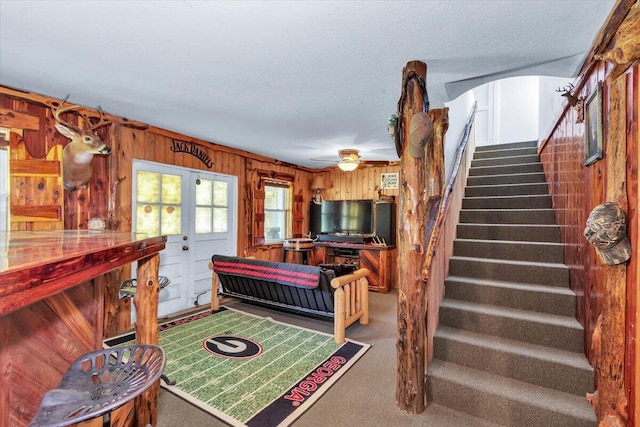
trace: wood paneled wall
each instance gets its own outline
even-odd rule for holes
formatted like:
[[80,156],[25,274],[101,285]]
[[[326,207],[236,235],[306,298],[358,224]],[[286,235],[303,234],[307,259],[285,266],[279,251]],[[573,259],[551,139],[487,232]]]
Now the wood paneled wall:
[[[612,76],[613,66],[604,62],[596,62],[583,77],[578,87],[580,97],[588,99],[602,83],[602,112],[604,158],[589,166],[584,166],[585,123],[576,123],[576,110],[566,105],[555,127],[541,145],[540,153],[552,196],[557,220],[561,230],[561,239],[565,246],[565,263],[570,267],[570,286],[578,296],[577,317],[585,330],[585,352],[597,372],[601,369],[611,369],[599,360],[592,346],[592,336],[606,300],[611,308],[611,297],[622,296],[612,314],[624,319],[624,324],[619,326],[624,338],[624,349],[620,348],[618,357],[626,365],[613,368],[624,375],[624,379],[610,379],[624,385],[632,410],[635,392],[633,384],[637,375],[637,358],[635,342],[638,337],[636,321],[638,306],[638,231],[639,227],[638,210],[638,115],[640,79],[640,71],[637,65],[629,69],[619,77]],[[621,188],[628,218],[627,234],[632,244],[633,254],[631,259],[626,265],[626,283],[620,283],[621,295],[607,280],[612,267],[603,265],[594,248],[585,238],[583,234],[587,218],[594,207],[609,200],[611,188]],[[611,157],[626,154],[626,166],[617,166],[615,170],[611,170]],[[613,114],[621,116],[622,129],[615,128]],[[623,94],[613,93],[622,87]],[[628,421],[632,423],[634,417],[632,412]]]
[[[366,164],[351,172],[343,172],[336,167],[329,169],[321,173],[325,174],[325,183],[328,187],[322,193],[324,198],[330,200],[348,200],[371,199],[377,200],[379,198],[377,189],[380,186],[382,173],[399,173],[400,169],[400,165],[380,166],[370,166]],[[399,193],[397,189],[389,189],[381,191],[383,196],[393,196],[397,198]],[[389,141],[390,146],[393,143]]]
[[[254,246],[252,242],[252,185],[264,171],[293,177],[293,193],[297,200],[302,200],[301,230],[306,233],[309,229],[309,208],[313,194],[309,187],[315,173],[324,173],[327,187],[323,192],[325,199],[378,199],[380,193],[375,189],[380,183],[380,173],[399,172],[399,166],[373,167],[364,165],[353,172],[342,172],[336,167],[314,170],[285,163],[277,160],[190,137],[186,135],[105,113],[112,120],[112,124],[99,129],[100,136],[113,149],[109,156],[93,156],[93,175],[87,190],[64,191],[64,229],[85,229],[89,218],[100,217],[107,219],[107,229],[126,231],[132,230],[132,164],[135,159],[236,176],[238,181],[238,255],[268,260],[283,260],[282,244]],[[28,151],[33,158],[43,159],[52,148],[66,145],[69,140],[56,131],[49,105],[62,100],[0,86],[0,127],[5,127],[22,136]],[[105,335],[110,336],[130,328],[130,299],[117,299],[117,286],[124,277],[130,277],[129,267],[109,272],[103,279],[107,284],[106,295],[109,302],[105,308]],[[212,167],[194,155],[171,150],[174,140],[196,145],[213,162]],[[29,230],[34,229],[33,223],[20,224],[20,229]],[[385,190],[382,195],[398,195],[398,190]],[[90,107],[83,107],[78,111],[96,113]]]

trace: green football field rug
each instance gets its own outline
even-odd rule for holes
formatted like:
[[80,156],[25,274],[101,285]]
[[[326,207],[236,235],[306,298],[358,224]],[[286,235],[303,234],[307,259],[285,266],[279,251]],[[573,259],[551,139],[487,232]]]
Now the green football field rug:
[[[348,340],[342,344],[336,344],[331,335],[274,321],[270,318],[261,317],[225,307],[216,312],[207,311],[159,325],[159,344],[164,350],[167,358],[164,374],[177,384],[171,386],[161,383],[163,387],[233,426],[265,427],[289,425],[316,401],[369,349],[370,345]],[[111,346],[134,344],[134,334],[108,339],[104,345]]]

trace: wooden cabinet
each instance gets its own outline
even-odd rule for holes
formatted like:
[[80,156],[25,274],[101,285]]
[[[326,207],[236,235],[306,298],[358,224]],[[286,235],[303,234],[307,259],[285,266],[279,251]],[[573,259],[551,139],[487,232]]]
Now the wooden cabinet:
[[371,272],[367,277],[369,284],[369,290],[382,293],[386,293],[395,288],[396,284],[395,276],[396,266],[396,247],[382,247],[367,245],[360,245],[333,243],[327,242],[317,244],[313,251],[311,263],[315,264],[330,263],[337,263],[354,264],[361,268],[366,268]]

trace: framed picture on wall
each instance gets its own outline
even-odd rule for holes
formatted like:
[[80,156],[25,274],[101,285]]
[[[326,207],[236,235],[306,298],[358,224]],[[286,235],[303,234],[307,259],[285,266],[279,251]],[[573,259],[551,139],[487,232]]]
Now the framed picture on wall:
[[584,159],[584,165],[588,166],[594,163],[603,157],[603,149],[602,108],[602,85],[599,83],[597,88],[587,101],[585,108],[585,136]]
[[399,174],[397,173],[383,173],[382,172],[381,177],[380,189],[384,190],[385,189],[398,189],[398,182]]

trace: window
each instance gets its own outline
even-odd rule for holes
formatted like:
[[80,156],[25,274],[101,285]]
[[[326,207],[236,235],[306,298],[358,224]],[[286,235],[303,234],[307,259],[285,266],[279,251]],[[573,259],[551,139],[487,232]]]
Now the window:
[[204,179],[197,179],[196,184],[195,230],[196,234],[209,233],[222,233],[227,232],[228,224],[228,186],[227,182]]
[[182,194],[181,189],[182,177],[178,175],[163,174],[145,171],[137,171],[136,204],[136,232],[157,235],[172,235],[181,233],[181,208]]
[[291,187],[288,182],[284,182],[265,180],[264,185],[265,196],[264,205],[264,223],[265,243],[271,243],[283,241],[287,236],[291,236]]

